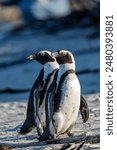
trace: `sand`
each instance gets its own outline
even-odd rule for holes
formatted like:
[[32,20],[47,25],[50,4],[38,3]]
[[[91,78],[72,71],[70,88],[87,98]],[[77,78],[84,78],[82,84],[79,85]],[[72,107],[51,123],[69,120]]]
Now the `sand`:
[[[89,107],[90,114],[89,119],[86,123],[83,123],[82,120],[80,113],[79,114],[77,121],[74,127],[73,128],[73,136],[69,137],[66,135],[62,135],[57,138],[62,139],[58,144],[51,144],[52,142],[51,140],[48,144],[43,142],[39,142],[37,138],[37,134],[35,129],[32,130],[29,134],[25,135],[21,135],[18,133],[22,124],[25,119],[27,103],[27,101],[13,102],[1,102],[0,105],[0,144],[4,143],[12,147],[12,149],[20,150],[26,150],[30,149],[34,150],[38,149],[47,150],[54,149],[52,150],[63,149],[71,150],[69,149],[92,150],[99,150],[99,146],[100,146],[99,142],[100,132],[100,105],[99,107],[100,102],[99,93],[95,94],[85,95],[83,95],[88,103]],[[56,140],[55,143],[57,143]]]

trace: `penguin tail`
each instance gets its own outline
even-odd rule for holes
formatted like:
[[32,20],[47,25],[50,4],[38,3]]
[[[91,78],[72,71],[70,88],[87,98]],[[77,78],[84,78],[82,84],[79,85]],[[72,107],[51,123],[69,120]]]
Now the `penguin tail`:
[[40,142],[41,141],[48,140],[50,138],[50,134],[49,129],[46,129],[40,137],[38,138]]
[[31,131],[34,127],[34,122],[32,121],[26,120],[20,129],[19,134],[26,134],[30,132],[31,132]]

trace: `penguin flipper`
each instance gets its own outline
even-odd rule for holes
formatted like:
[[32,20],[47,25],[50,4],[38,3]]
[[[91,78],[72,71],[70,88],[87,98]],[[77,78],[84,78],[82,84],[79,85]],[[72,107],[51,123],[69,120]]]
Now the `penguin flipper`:
[[34,92],[40,85],[41,87],[41,85],[43,81],[42,78],[43,80],[44,73],[44,69],[42,69],[39,74],[32,87],[30,93],[28,101],[27,115],[27,119],[30,114],[30,111],[31,113],[34,117]]
[[44,70],[42,69],[39,74],[32,87],[30,93],[28,101],[27,112],[26,119],[20,129],[20,132],[18,133],[22,134],[26,134],[30,132],[34,127],[35,123],[34,116],[34,93],[35,89],[37,89],[39,84],[42,84],[38,81],[42,81],[44,73]]
[[82,95],[80,99],[81,101],[80,106],[80,110],[83,122],[85,123],[89,118],[89,112],[88,105],[86,101]]

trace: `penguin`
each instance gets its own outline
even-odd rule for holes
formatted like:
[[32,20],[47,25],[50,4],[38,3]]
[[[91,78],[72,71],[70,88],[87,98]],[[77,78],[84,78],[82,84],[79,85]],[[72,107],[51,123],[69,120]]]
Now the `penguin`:
[[[55,92],[53,97],[54,105],[52,118],[50,120],[48,128],[46,127],[45,131],[39,138],[39,140],[43,140],[49,138],[50,136],[55,138],[57,136],[64,133],[69,131],[70,129],[75,123],[77,119],[79,110],[80,108],[80,104],[81,98],[80,100],[81,95],[80,84],[78,79],[75,73],[75,61],[73,56],[71,52],[64,50],[60,50],[59,52],[55,52],[54,55],[56,58],[59,65],[59,69],[57,79],[57,83]],[[49,104],[49,99],[47,99],[47,105]],[[47,106],[45,107],[49,108]]]
[[[80,112],[82,117],[83,123],[87,122],[89,118],[89,110],[88,105],[86,101],[82,95],[81,94],[80,101]],[[62,62],[58,61],[60,67],[61,64],[61,63]],[[56,54],[55,53],[55,55],[56,55]],[[60,78],[60,77],[59,76],[59,78]]]
[[35,125],[37,129],[38,135],[42,134],[43,130],[45,126],[45,101],[46,93],[48,88],[51,83],[56,72],[59,68],[59,67],[58,63],[57,63],[55,58],[52,56],[50,51],[44,50],[45,51],[40,51],[40,52],[29,56],[28,59],[31,60],[35,60],[39,62],[39,63],[43,65],[43,69],[41,70],[39,75],[34,84],[31,90],[28,102],[27,115],[27,117],[23,125],[20,130],[21,135],[22,134],[25,134],[31,131],[34,126]]

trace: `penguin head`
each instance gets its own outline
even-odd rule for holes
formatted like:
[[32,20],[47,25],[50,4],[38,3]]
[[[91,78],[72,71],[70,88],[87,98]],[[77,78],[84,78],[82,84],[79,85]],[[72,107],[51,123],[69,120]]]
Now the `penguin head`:
[[67,50],[62,50],[58,51],[53,53],[53,54],[56,59],[59,65],[60,64],[67,64],[65,63],[70,64],[71,64],[75,63],[74,58],[72,53]]
[[41,51],[37,53],[31,55],[26,58],[30,60],[35,60],[42,64],[43,65],[48,62],[52,62],[56,61],[55,57],[53,56],[51,52],[47,50],[42,50],[44,51]]

